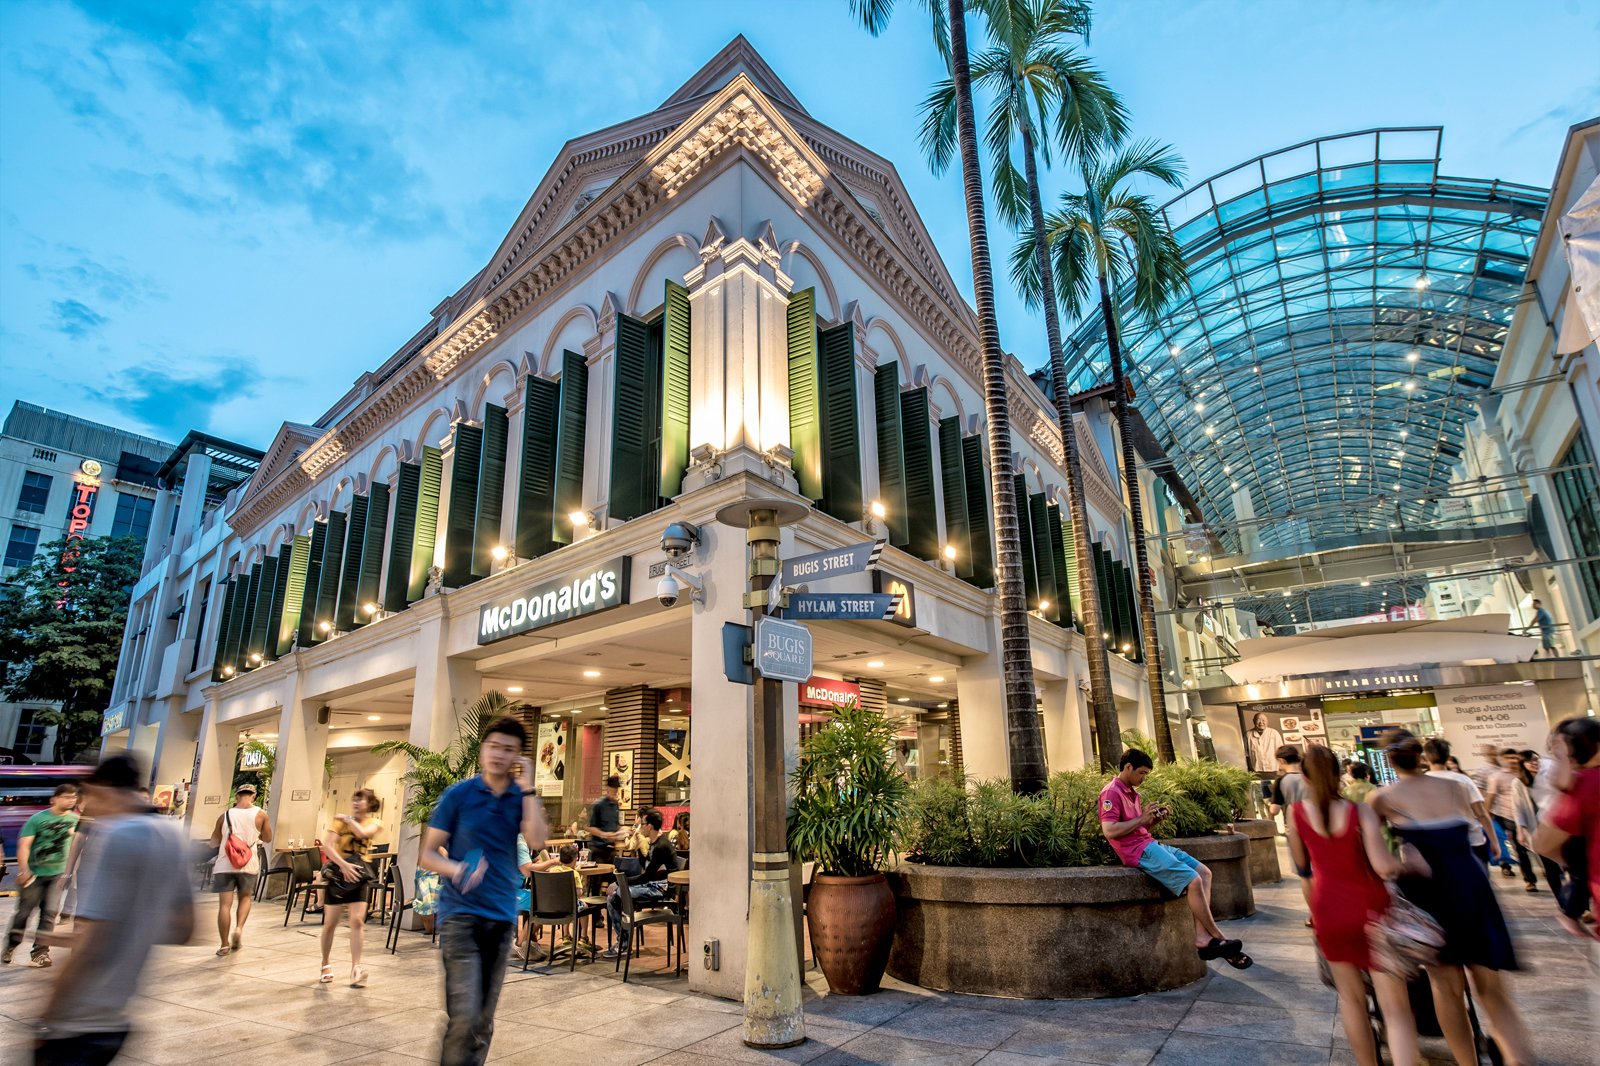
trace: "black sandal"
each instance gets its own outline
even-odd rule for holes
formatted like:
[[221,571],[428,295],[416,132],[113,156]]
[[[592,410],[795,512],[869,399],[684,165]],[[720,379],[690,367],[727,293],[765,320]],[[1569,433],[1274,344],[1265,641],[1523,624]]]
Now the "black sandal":
[[1242,942],[1237,940],[1229,940],[1214,938],[1206,945],[1197,947],[1197,952],[1200,958],[1207,961],[1239,955],[1242,950]]
[[1248,955],[1241,952],[1224,958],[1226,962],[1235,969],[1243,970],[1248,968],[1253,965],[1253,959]]

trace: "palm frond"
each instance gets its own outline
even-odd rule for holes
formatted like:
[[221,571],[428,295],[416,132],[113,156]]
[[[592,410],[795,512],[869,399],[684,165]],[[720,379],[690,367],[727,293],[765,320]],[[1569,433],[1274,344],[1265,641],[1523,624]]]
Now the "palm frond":
[[958,144],[957,135],[957,108],[953,80],[947,78],[937,82],[921,106],[923,122],[918,141],[935,175],[944,173],[956,156]]

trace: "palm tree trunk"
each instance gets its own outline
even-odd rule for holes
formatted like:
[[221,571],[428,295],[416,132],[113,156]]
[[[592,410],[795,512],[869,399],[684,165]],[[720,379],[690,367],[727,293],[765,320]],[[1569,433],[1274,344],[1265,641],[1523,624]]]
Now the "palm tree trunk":
[[1069,505],[1080,592],[1079,616],[1082,624],[1090,686],[1089,701],[1090,718],[1098,741],[1100,767],[1113,770],[1122,746],[1113,699],[1096,576],[1094,569],[1081,460],[1070,404],[1056,298],[1031,128],[1024,126],[1022,133],[1025,173],[1046,326],[1052,384],[1064,450]]
[[1117,320],[1107,280],[1103,272],[1098,277],[1101,304],[1112,371],[1122,457],[1123,474],[1128,496],[1135,558],[1141,632],[1158,758],[1169,763],[1176,759],[1170,724],[1167,716],[1160,646],[1156,626],[1143,516],[1142,497],[1135,460],[1131,418],[1131,398],[1124,371]]
[[979,326],[990,464],[990,481],[996,528],[997,582],[1000,611],[1002,680],[1005,697],[1008,759],[1013,790],[1033,795],[1045,789],[1048,773],[1034,683],[1028,627],[1028,610],[1023,587],[1020,536],[1013,481],[1014,464],[1011,445],[1004,356],[998,330],[979,161],[964,16],[965,0],[949,0],[953,84],[956,98],[964,194],[969,227],[974,293]]

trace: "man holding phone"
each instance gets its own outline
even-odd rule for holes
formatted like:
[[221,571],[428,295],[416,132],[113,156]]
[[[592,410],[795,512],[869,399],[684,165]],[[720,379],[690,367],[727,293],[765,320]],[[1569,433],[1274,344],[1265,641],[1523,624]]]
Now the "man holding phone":
[[518,889],[522,880],[516,843],[519,830],[531,848],[542,846],[548,834],[542,807],[533,791],[524,791],[519,782],[531,786],[534,770],[522,753],[527,733],[521,722],[507,714],[490,724],[480,747],[480,774],[451,786],[439,800],[424,835],[420,865],[440,875],[439,936],[445,970],[447,1024],[441,1051],[441,1066],[480,1066],[487,1058],[494,1025],[494,1015],[517,922]]
[[1243,952],[1241,940],[1225,938],[1215,922],[1210,907],[1211,871],[1184,851],[1157,842],[1149,829],[1172,815],[1170,808],[1159,804],[1145,810],[1137,790],[1154,766],[1149,755],[1134,748],[1121,753],[1118,773],[1100,793],[1100,816],[1102,831],[1124,865],[1140,869],[1177,896],[1186,899],[1195,924],[1195,946],[1202,960],[1223,959],[1240,970],[1253,963]]

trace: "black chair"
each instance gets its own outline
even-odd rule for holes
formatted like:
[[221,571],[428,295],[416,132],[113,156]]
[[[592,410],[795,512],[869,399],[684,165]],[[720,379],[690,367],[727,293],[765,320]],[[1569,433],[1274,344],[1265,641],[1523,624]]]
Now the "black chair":
[[390,870],[395,869],[397,856],[387,853],[380,853],[374,848],[374,854],[370,861],[375,876],[368,888],[367,901],[368,906],[367,921],[388,921],[389,907],[394,897],[393,884],[388,875]]
[[617,943],[618,947],[617,964],[622,969],[623,981],[627,982],[635,943],[643,945],[643,926],[653,924],[665,924],[667,928],[667,965],[672,966],[672,949],[676,938],[678,953],[675,975],[682,972],[684,931],[682,912],[670,898],[663,898],[659,905],[643,910],[636,909],[626,875],[619,871],[617,875],[617,896],[621,911],[621,920]]
[[406,911],[412,909],[414,901],[406,900],[401,872],[397,864],[390,864],[385,873],[385,890],[392,895],[392,905],[390,912],[386,937],[386,946],[392,955],[396,953],[402,917]]
[[292,853],[292,869],[291,880],[287,897],[284,924],[286,928],[297,898],[302,903],[301,922],[305,919],[312,897],[319,897],[323,888],[322,883],[316,880],[320,870],[313,861],[314,856],[320,855],[320,851],[299,850]]
[[573,945],[569,952],[570,957],[569,972],[574,971],[579,950],[578,938],[580,917],[588,913],[588,909],[580,906],[577,896],[575,879],[570,872],[552,871],[532,873],[532,906],[528,914],[530,926],[529,947],[524,956],[523,969],[528,971],[534,929],[553,929],[548,961],[554,962],[558,949],[554,930],[564,927],[570,928]]
[[292,852],[279,852],[274,855],[270,866],[266,860],[264,846],[258,845],[262,855],[260,864],[262,873],[257,883],[255,898],[257,902],[272,897],[269,888],[271,879],[276,876],[284,877],[284,890],[287,891],[293,877]]

